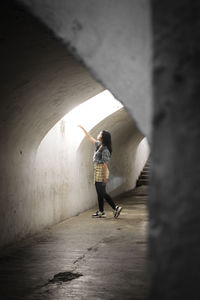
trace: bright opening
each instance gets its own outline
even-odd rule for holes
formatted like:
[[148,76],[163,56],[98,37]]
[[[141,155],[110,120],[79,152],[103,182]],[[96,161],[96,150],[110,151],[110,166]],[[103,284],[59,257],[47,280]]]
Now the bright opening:
[[116,111],[123,107],[121,103],[115,99],[113,95],[107,90],[106,90],[93,97],[76,107],[67,114],[60,122],[68,129],[69,133],[68,138],[68,143],[72,144],[74,151],[78,147],[82,140],[85,136],[83,132],[76,126],[80,124],[84,126],[87,131],[90,131],[94,126],[100,122],[105,118]]
[[90,131],[93,127],[104,119],[111,114],[122,108],[123,106],[119,101],[115,99],[113,95],[107,90],[105,90],[81,104],[76,107],[67,114],[50,130],[41,143],[39,148],[43,147],[42,146],[53,138],[54,138],[54,143],[59,139],[60,131],[62,134],[62,138],[66,138],[67,145],[71,147],[71,150],[76,151],[76,150],[85,136],[83,132],[78,127],[79,124],[83,125],[87,131]]

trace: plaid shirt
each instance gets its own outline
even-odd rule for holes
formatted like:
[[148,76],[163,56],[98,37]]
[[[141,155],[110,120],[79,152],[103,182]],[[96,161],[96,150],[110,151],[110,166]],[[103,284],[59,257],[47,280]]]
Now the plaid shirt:
[[[94,183],[97,182],[103,182],[104,180],[104,164],[94,164]],[[108,180],[109,176],[109,171],[107,167],[106,177]]]
[[93,160],[94,163],[99,164],[107,163],[109,161],[110,157],[110,153],[107,147],[105,146],[104,145],[100,151],[100,142],[98,141],[97,140],[95,144],[96,148],[96,149],[94,153]]
[[[106,163],[109,161],[110,157],[110,153],[107,147],[103,147],[103,148],[101,151],[99,147],[100,146],[100,142],[98,141],[95,143],[96,149],[94,153],[93,159],[94,165],[94,183],[97,182],[103,182],[104,180],[104,163]],[[106,177],[108,180],[109,175],[109,171],[107,167]]]

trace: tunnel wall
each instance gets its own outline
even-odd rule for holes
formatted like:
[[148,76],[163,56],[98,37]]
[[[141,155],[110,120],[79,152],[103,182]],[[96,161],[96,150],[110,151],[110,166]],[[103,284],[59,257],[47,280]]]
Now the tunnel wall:
[[1,206],[0,213],[0,224],[1,228],[0,243],[1,247],[36,232],[52,222],[43,219],[42,212],[49,210],[37,201],[37,191],[34,180],[35,176],[36,151],[42,139],[54,124],[75,106],[102,91],[103,87],[93,79],[84,67],[80,65],[52,35],[49,31],[39,24],[37,20],[27,14],[16,6],[8,5],[1,13],[2,26],[1,31],[1,46],[0,50],[1,70],[1,79],[0,83],[1,95],[0,124],[0,163],[1,167],[0,180],[0,188],[1,192],[0,199]]
[[187,0],[179,1],[162,1],[152,0],[152,7],[153,14],[154,54],[154,129],[152,145],[152,175],[150,188],[149,211],[150,218],[149,241],[150,299],[181,299],[185,298],[200,299],[199,281],[200,253],[200,187],[199,183],[200,175],[199,145],[200,135],[200,104],[199,100],[200,88],[200,5],[199,1],[191,1]]

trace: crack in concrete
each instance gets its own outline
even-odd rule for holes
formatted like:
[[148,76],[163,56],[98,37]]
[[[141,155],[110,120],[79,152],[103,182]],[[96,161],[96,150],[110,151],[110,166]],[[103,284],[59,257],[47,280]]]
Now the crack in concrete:
[[[85,259],[87,255],[90,251],[96,251],[94,252],[98,251],[99,245],[101,242],[101,241],[99,242],[93,246],[92,246],[88,248],[87,247],[87,252],[82,255],[76,259],[73,263],[74,265],[79,263]],[[78,267],[77,265],[75,269]]]
[[[92,251],[97,252],[99,250],[99,246],[102,245],[104,245],[110,242],[116,241],[117,237],[111,236],[109,237],[104,238],[98,242],[94,245],[88,248],[87,247],[87,252],[86,252],[75,260],[73,263],[73,265],[75,265],[79,263],[85,259],[86,259],[87,254]],[[74,270],[78,268],[78,265],[77,265]]]
[[84,259],[86,255],[87,254],[85,254],[81,256],[76,259],[73,263],[74,264],[75,264]]

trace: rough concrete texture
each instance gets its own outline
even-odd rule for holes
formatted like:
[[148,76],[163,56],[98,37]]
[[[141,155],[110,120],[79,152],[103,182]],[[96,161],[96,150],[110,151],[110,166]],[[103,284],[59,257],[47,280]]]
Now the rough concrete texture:
[[115,200],[123,206],[123,210],[119,218],[115,219],[110,208],[106,206],[107,218],[97,219],[91,218],[91,214],[95,211],[90,210],[46,230],[37,235],[1,252],[0,262],[1,266],[0,277],[0,298],[5,300],[16,299],[26,300],[33,299],[58,300],[74,299],[78,300],[83,299],[102,299],[107,300],[115,299],[124,300],[131,299],[138,300],[146,299],[147,291],[146,264],[146,231],[147,223],[146,200],[146,188],[139,187],[136,191]]
[[103,0],[99,1],[87,0],[82,1],[76,0],[62,0],[58,1],[54,0],[46,0],[41,2],[40,0],[20,0],[18,1],[28,7],[30,11],[41,19],[65,44],[72,52],[76,56],[83,61],[98,81],[111,91],[113,95],[123,103],[130,114],[136,121],[138,126],[144,135],[150,136],[151,126],[151,28],[149,2],[148,0]]
[[1,148],[0,163],[1,167],[0,182],[1,197],[0,222],[1,231],[0,246],[16,240],[36,231],[37,225],[37,220],[36,216],[40,214],[40,208],[37,204],[37,189],[34,184],[35,162],[35,155],[40,142],[51,127],[72,108],[103,90],[102,86],[97,83],[90,75],[66,50],[51,34],[32,17],[28,15],[22,10],[8,3],[2,4],[1,17],[2,22],[0,55],[1,63],[1,79],[0,83],[1,95],[0,126],[0,140]]
[[200,1],[160,1],[152,0],[154,40],[154,125],[152,157],[152,173],[149,204],[150,220],[149,242],[150,291],[151,299],[200,299],[199,283],[200,277],[200,238],[199,234],[200,228],[200,204],[199,200],[200,190],[199,180],[200,176],[199,144],[200,134],[200,104],[199,100],[200,88],[200,18]]

